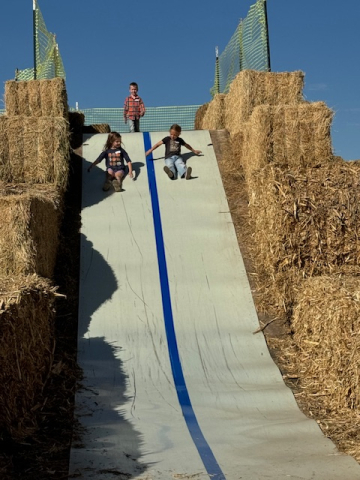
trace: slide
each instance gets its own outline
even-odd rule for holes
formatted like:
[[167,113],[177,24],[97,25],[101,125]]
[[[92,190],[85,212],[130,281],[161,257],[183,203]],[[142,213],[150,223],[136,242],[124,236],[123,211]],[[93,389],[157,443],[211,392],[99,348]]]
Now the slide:
[[168,134],[168,132],[122,134],[123,146],[131,158],[136,175],[135,181],[125,177],[122,192],[102,191],[105,165],[104,161],[87,173],[87,168],[102,151],[107,135],[98,134],[85,138],[83,148],[83,165],[80,294],[78,339],[78,362],[84,373],[81,390],[76,395],[76,415],[80,423],[80,435],[74,435],[70,457],[70,478],[105,480],[124,479],[155,480],[187,479],[198,480],[289,480],[353,480],[360,477],[360,466],[353,458],[339,453],[333,443],[324,436],[316,423],[301,413],[290,390],[284,385],[281,374],[271,358],[262,334],[252,334],[260,327],[234,229],[209,131],[186,131],[181,134],[186,142],[204,153],[198,157],[183,147],[182,154],[192,169],[192,178],[172,180],[164,173],[164,145],[155,150],[151,159],[145,157],[145,151]]

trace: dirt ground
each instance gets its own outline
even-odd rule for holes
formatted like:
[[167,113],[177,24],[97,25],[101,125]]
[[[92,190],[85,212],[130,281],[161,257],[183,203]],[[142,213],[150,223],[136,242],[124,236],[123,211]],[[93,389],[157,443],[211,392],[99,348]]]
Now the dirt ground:
[[[81,374],[76,363],[78,295],[81,212],[81,148],[71,155],[70,183],[66,196],[66,209],[61,234],[61,245],[58,257],[55,279],[55,284],[59,286],[59,293],[66,294],[66,299],[59,299],[57,305],[56,334],[57,346],[53,370],[45,391],[47,401],[43,409],[39,412],[39,430],[37,435],[19,444],[6,439],[0,442],[0,480],[60,480],[68,478],[68,461],[72,435],[79,435],[78,426],[73,416],[74,395],[78,384],[81,380]],[[211,131],[212,141],[222,175],[225,191],[229,192],[228,199],[235,229],[251,287],[254,287],[252,279],[253,270],[248,249],[250,234],[248,226],[248,211],[245,185],[240,169],[236,175],[228,175],[224,167],[225,153],[229,148],[229,137],[226,130]],[[286,373],[280,352],[276,350],[274,339],[286,339],[289,335],[288,327],[279,321],[259,313],[259,331],[253,334],[265,335],[271,353],[289,387],[296,391],[296,380],[286,379]],[[234,199],[230,193],[236,186],[239,195]],[[256,294],[253,290],[254,300],[256,306]]]

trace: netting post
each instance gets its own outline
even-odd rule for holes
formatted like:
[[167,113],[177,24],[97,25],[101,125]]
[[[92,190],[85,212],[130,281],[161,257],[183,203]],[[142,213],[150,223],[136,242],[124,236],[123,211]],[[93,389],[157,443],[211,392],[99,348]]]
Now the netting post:
[[34,79],[38,78],[37,77],[37,38],[36,19],[36,0],[33,0],[33,45],[34,65]]
[[219,60],[218,47],[216,47],[215,50],[216,56],[215,75],[215,81],[216,93],[219,94],[220,92],[220,71]]
[[267,69],[270,73],[271,72],[270,53],[269,33],[268,24],[267,5],[267,0],[263,0],[264,2],[265,23],[266,27],[266,32],[267,50],[267,60],[268,62]]
[[240,73],[242,71],[243,63],[243,34],[242,36],[243,30],[242,24],[242,20],[241,18],[238,26],[238,30],[239,50],[239,69]]

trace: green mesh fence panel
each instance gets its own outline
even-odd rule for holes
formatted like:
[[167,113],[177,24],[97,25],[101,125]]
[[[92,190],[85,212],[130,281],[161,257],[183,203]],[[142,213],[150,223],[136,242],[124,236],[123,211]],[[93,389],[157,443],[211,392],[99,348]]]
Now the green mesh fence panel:
[[[140,130],[149,132],[164,131],[168,131],[171,125],[175,123],[179,124],[183,130],[194,130],[195,113],[201,105],[191,105],[189,106],[175,106],[153,107],[147,107],[145,116],[140,119]],[[112,131],[116,131],[120,133],[125,133],[129,131],[128,124],[125,124],[123,118],[123,108],[93,108],[89,109],[82,109],[81,111],[85,116],[85,125],[108,124]]]
[[[48,32],[41,12],[38,5],[37,0],[33,0],[34,10],[34,34],[36,58],[36,79],[49,79],[57,77],[65,78],[65,71],[56,40],[56,36],[52,33]],[[17,70],[16,75],[16,79],[20,81],[25,80],[30,80],[35,78],[34,71],[34,67],[22,70]]]
[[211,90],[212,97],[217,93],[227,93],[230,85],[235,76],[241,71],[247,69],[262,71],[268,71],[270,68],[270,63],[268,47],[268,36],[266,14],[266,0],[258,0],[255,4],[251,6],[245,19],[241,20],[235,32],[222,53],[216,60],[214,85]]

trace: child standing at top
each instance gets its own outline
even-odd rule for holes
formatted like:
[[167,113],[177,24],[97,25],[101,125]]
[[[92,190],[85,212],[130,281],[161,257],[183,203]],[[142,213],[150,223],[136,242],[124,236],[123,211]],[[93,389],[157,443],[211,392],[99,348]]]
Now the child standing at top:
[[140,117],[143,117],[145,113],[145,107],[141,97],[138,96],[138,87],[137,83],[133,82],[129,84],[129,89],[130,95],[125,99],[124,106],[124,121],[126,124],[129,120],[129,127],[130,133],[136,132],[140,132]]
[[189,179],[191,178],[192,168],[186,166],[181,155],[181,146],[183,146],[190,150],[197,155],[203,153],[199,150],[195,150],[180,137],[181,131],[181,127],[177,124],[173,124],[170,128],[169,135],[158,142],[144,154],[147,156],[154,150],[164,143],[165,145],[165,163],[164,170],[170,179],[176,179],[178,173],[181,178]]
[[103,186],[103,191],[108,191],[112,184],[116,192],[120,192],[122,189],[122,183],[125,176],[125,167],[124,160],[126,161],[128,168],[130,177],[133,178],[132,163],[126,151],[121,146],[121,135],[117,132],[111,132],[108,136],[103,152],[98,157],[88,168],[88,173],[96,165],[100,163],[105,158],[106,162],[105,182]]

